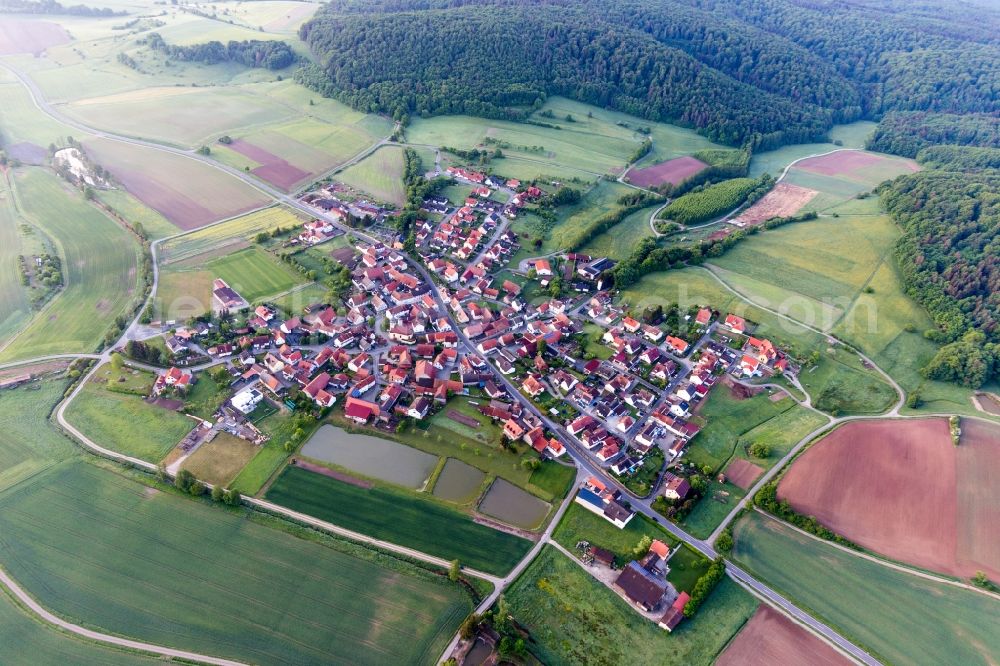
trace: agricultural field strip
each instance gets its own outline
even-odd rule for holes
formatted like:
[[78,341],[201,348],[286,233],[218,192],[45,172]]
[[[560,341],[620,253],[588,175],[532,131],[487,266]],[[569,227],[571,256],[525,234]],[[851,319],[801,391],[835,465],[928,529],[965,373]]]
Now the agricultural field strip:
[[[71,401],[79,391],[82,386],[82,383],[69,397],[60,407],[57,413],[57,418],[62,425],[68,429],[82,441],[94,450],[102,454],[119,460],[123,460],[132,464],[137,464],[144,468],[149,469],[153,466],[143,461],[108,450],[89,440],[64,419],[64,412],[67,402]],[[18,71],[8,66],[8,67],[28,89],[36,106],[41,110],[58,119],[60,115],[51,108],[46,102],[39,103],[41,97],[35,85]],[[289,197],[281,194],[269,187],[263,186],[259,183],[254,183],[254,186],[276,199],[295,204],[293,200]],[[895,415],[904,399],[904,394],[896,382],[879,368],[879,372],[888,379],[891,384],[900,396],[899,403],[892,410],[891,415]],[[138,144],[158,149],[171,151],[193,159],[199,159],[196,157],[183,151],[179,151],[155,144],[144,142],[133,142]],[[707,545],[678,529],[680,538],[692,544],[699,544],[705,546]],[[249,182],[245,176],[234,169],[228,168],[224,168],[220,165],[213,163],[215,167],[232,174],[247,182]],[[262,503],[258,500],[252,500],[251,503],[281,512],[280,507],[267,507],[268,502]],[[748,583],[760,588],[765,589],[755,580],[743,574],[744,578]],[[841,641],[866,657],[868,655],[857,648],[841,638]],[[114,138],[121,141],[130,142],[130,140],[118,137],[109,134],[107,138]],[[805,618],[800,618],[803,622],[815,621],[805,615]],[[325,524],[324,529],[333,528],[337,530],[336,526]],[[827,627],[826,632],[830,635],[837,636]],[[85,131],[90,131],[89,128],[80,125],[79,128]],[[777,316],[794,321],[778,313],[772,313]],[[420,553],[421,559],[425,559],[427,556]],[[323,523],[314,519],[309,519],[317,523]],[[365,538],[366,542],[376,541]],[[739,297],[744,298],[735,292],[732,292]],[[516,571],[520,569],[521,565],[514,570]],[[732,291],[727,285],[723,285],[728,289]],[[786,601],[784,603],[794,608]],[[199,160],[203,161],[212,163],[208,160]],[[307,515],[301,517],[310,518]],[[523,560],[521,564],[527,564]],[[728,523],[729,518],[724,524]],[[364,535],[356,535],[362,537]]]
[[[271,607],[268,602],[218,584],[212,578],[192,576],[192,572],[175,566],[168,559],[156,560],[145,558],[144,563],[154,565],[161,571],[168,571],[189,582],[240,597],[248,609],[256,606]],[[149,527],[140,520],[128,518],[127,513],[128,506],[115,503],[104,497],[102,504],[106,506],[117,507],[123,510],[116,521],[96,519],[93,515],[87,515],[86,520],[100,522],[114,528],[131,526],[139,534]],[[91,540],[92,536],[86,532],[73,530],[58,521],[47,521],[39,516],[13,510],[8,507],[4,510],[6,516],[19,516],[33,521],[36,526],[48,525],[83,541]],[[35,543],[35,547],[49,548],[70,556],[84,564],[105,571],[111,575],[117,575],[121,570],[102,561],[86,558],[78,552],[62,550],[52,545]],[[214,561],[203,551],[193,547],[189,549],[160,538],[151,538],[153,542],[181,551],[185,557],[185,562],[202,561],[207,565]],[[72,496],[49,488],[47,492],[68,501],[62,502],[56,501],[52,505],[64,515],[80,514],[80,507]],[[360,618],[361,614],[300,590],[298,594],[304,600],[317,607],[324,607],[339,613],[353,614]],[[237,549],[233,551],[234,555],[253,555],[256,560],[262,559],[269,565],[280,569],[284,563],[280,558],[256,554],[248,549]],[[150,594],[168,594],[174,592],[173,588],[165,587],[133,579],[131,584],[149,588]],[[288,611],[289,615],[296,621],[308,626],[322,627],[308,615],[301,615]],[[413,613],[407,606],[383,599],[379,602],[381,606],[386,606]],[[157,523],[167,527],[174,525],[186,530],[187,523],[183,521],[172,521],[162,519]],[[255,575],[251,570],[244,570],[242,574],[262,583],[269,580],[268,576]],[[264,624],[254,622],[257,630],[266,633],[275,633],[272,628]],[[333,586],[346,590],[355,590],[354,586],[332,580]],[[233,614],[243,617],[248,622],[255,614],[238,611]],[[204,601],[206,612],[220,613],[219,608],[212,608],[210,602]],[[68,485],[63,487],[85,493],[90,489]],[[428,623],[434,619],[429,615],[421,615],[418,611],[417,616]],[[136,607],[132,610],[149,612],[148,607]],[[305,573],[307,577],[320,580],[314,573]],[[51,574],[69,581],[68,577]],[[397,585],[405,585],[404,581],[398,581]]]
[[900,562],[883,557],[864,550],[852,549],[832,541],[825,540],[771,514],[757,507],[753,507],[755,512],[792,530],[804,536],[853,556],[861,558],[900,572],[909,574],[938,583],[950,585],[967,590],[979,593],[994,599],[1000,602],[1000,593],[991,591],[966,583],[961,580],[951,578],[913,567]]

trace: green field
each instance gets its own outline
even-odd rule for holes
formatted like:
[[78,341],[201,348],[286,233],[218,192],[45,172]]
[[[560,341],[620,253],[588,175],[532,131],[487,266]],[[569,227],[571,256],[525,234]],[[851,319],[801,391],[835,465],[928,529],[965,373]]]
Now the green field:
[[578,251],[595,257],[604,256],[616,260],[623,260],[630,256],[640,241],[644,238],[654,235],[649,223],[650,216],[656,211],[657,207],[650,207],[638,211],[630,215],[611,229],[593,238]]
[[56,379],[50,379],[0,392],[0,492],[31,477],[56,462],[72,456],[75,452],[72,442],[55,430],[48,421],[49,413],[62,397],[66,382]]
[[45,607],[63,616],[103,630],[152,642],[253,663],[425,663],[436,658],[471,605],[459,587],[404,563],[344,544],[335,549],[261,525],[244,511],[228,511],[149,487],[78,460],[47,471],[44,482],[21,486],[0,498],[0,541],[3,545],[2,564]]
[[675,546],[678,542],[670,533],[641,514],[637,515],[622,529],[587,510],[574,501],[566,511],[553,533],[553,539],[572,553],[579,541],[586,541],[615,553],[621,565],[632,559],[632,551],[644,536],[648,536],[652,539],[658,539],[671,546]]
[[799,358],[806,358],[814,351],[820,351],[820,359],[814,370],[804,370],[800,377],[805,388],[824,410],[836,410],[840,413],[878,413],[888,408],[895,399],[895,391],[873,370],[865,369],[857,355],[841,347],[829,347],[825,336],[794,321],[782,318],[753,305],[728,290],[708,270],[701,268],[688,268],[649,274],[623,292],[622,299],[634,312],[651,305],[678,303],[683,311],[692,306],[707,305],[726,313],[734,313],[757,325],[754,334],[771,340],[780,348]]
[[210,311],[212,284],[216,278],[222,278],[245,299],[252,303],[266,297],[283,293],[306,282],[305,278],[258,247],[251,246],[200,264],[188,261],[183,264],[169,264],[162,270],[157,295],[157,311],[161,318],[176,320]]
[[162,215],[144,204],[124,190],[116,189],[112,190],[101,190],[96,192],[97,199],[110,209],[133,225],[139,224],[148,238],[154,240],[177,234],[179,230]]
[[0,596],[0,643],[3,647],[5,661],[10,663],[29,664],[40,666],[64,666],[70,664],[81,666],[125,666],[137,664],[163,664],[162,659],[142,656],[137,653],[122,651],[72,636],[48,625],[44,625],[33,616],[29,616],[5,591]]
[[405,190],[403,182],[403,149],[397,146],[383,146],[367,157],[336,174],[335,179],[372,196],[378,200],[401,206],[405,199]]
[[804,610],[812,613],[887,663],[925,663],[984,664],[993,663],[1000,652],[1000,634],[996,630],[1000,617],[1000,602],[987,596],[919,578],[836,549],[831,545],[798,533],[783,523],[752,513],[740,521],[735,528],[736,545],[733,558]]
[[78,192],[70,190],[54,175],[36,167],[15,172],[16,202],[21,213],[52,240],[61,257],[65,286],[0,354],[0,359],[9,360],[58,353],[89,352],[94,350],[112,321],[139,298],[137,269],[138,245],[129,233],[84,200]]
[[17,331],[31,317],[31,306],[27,288],[22,285],[18,256],[31,254],[26,247],[20,226],[23,222],[17,212],[5,176],[0,181],[0,341],[4,340]]
[[195,426],[195,421],[185,416],[147,403],[137,395],[113,392],[109,389],[103,368],[86,384],[84,388],[68,406],[65,413],[66,420],[99,445],[121,453],[157,463]]
[[269,439],[232,482],[232,487],[247,495],[256,496],[267,482],[288,459],[289,454],[284,448],[284,443],[289,440],[297,426],[292,416],[286,412],[277,412],[255,422],[255,425],[271,438]]
[[546,547],[506,593],[513,617],[531,633],[532,642],[528,645],[540,662],[554,666],[565,664],[664,664],[668,665],[709,664],[752,614],[757,606],[756,600],[728,579],[723,580],[692,619],[687,620],[670,634],[641,616],[623,600],[575,563],[552,547]]
[[530,541],[474,523],[471,518],[441,503],[383,487],[364,489],[295,467],[287,467],[266,493],[267,499],[287,507],[379,539],[409,547],[447,559],[458,559],[467,566],[498,575],[507,573],[531,548]]

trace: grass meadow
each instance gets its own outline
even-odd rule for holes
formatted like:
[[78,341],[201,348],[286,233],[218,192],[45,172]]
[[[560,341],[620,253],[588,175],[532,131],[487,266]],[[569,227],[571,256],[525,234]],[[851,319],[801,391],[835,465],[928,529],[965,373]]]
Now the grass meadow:
[[26,287],[22,285],[19,255],[30,255],[22,228],[23,220],[18,214],[5,176],[0,179],[0,342],[6,339],[26,323],[31,315],[31,305]]
[[261,524],[244,511],[223,509],[149,487],[105,469],[75,460],[48,471],[45,482],[23,485],[0,498],[0,541],[3,545],[5,569],[45,606],[60,615],[120,635],[251,663],[425,663],[436,658],[472,605],[466,595],[446,580],[395,560],[344,544],[336,549]]
[[404,163],[403,148],[396,146],[383,146],[361,161],[338,173],[336,179],[379,200],[401,206],[405,199],[405,187],[402,180]]
[[44,232],[53,243],[62,260],[64,287],[0,353],[0,360],[11,360],[57,353],[89,352],[95,349],[112,321],[139,297],[137,272],[138,244],[131,235],[52,174],[37,168],[17,170],[14,176],[16,204],[27,220]]
[[181,466],[200,480],[229,487],[231,482],[258,452],[260,447],[227,433],[221,432],[212,441],[199,447]]
[[56,379],[39,381],[0,393],[0,492],[31,477],[55,463],[75,454],[74,445],[48,422],[49,412],[62,398],[66,382]]
[[754,154],[751,160],[749,176],[757,178],[765,172],[778,177],[786,166],[793,161],[818,153],[823,153],[842,148],[863,148],[868,136],[874,131],[876,124],[870,121],[859,121],[844,125],[835,125],[829,132],[830,142],[788,145],[777,149]]
[[113,385],[107,381],[108,367],[98,371],[68,406],[65,413],[66,419],[84,434],[99,444],[115,451],[157,463],[195,426],[195,421],[181,414],[147,403],[138,395],[116,392],[108,388]]
[[166,241],[158,249],[160,261],[167,264],[190,260],[194,263],[198,261],[198,255],[211,252],[216,256],[243,248],[260,232],[271,232],[278,228],[286,229],[300,225],[307,220],[291,209],[281,206],[275,206],[247,214],[206,228],[196,230]]
[[365,489],[296,467],[287,467],[267,491],[266,498],[276,503],[373,537],[448,559],[459,559],[464,565],[498,575],[508,572],[530,549],[531,541],[475,523],[470,517],[438,501],[415,497],[411,494],[385,487]]
[[798,533],[785,524],[751,512],[736,525],[734,559],[801,608],[813,614],[887,663],[991,663],[1000,650],[1000,634],[995,630],[1000,618],[1000,602],[988,596],[923,579],[836,549],[832,545]]
[[757,606],[756,600],[730,580],[724,579],[706,600],[694,618],[686,621],[672,633],[664,631],[635,612],[626,602],[555,548],[548,545],[520,576],[506,593],[513,617],[530,632],[532,640],[528,647],[541,662],[555,666],[566,664],[655,664],[678,665],[711,663],[752,614]]
[[654,235],[648,221],[658,207],[650,207],[638,211],[628,216],[621,222],[608,231],[596,236],[580,249],[580,252],[594,256],[603,256],[620,261],[630,256],[639,242],[643,239]]

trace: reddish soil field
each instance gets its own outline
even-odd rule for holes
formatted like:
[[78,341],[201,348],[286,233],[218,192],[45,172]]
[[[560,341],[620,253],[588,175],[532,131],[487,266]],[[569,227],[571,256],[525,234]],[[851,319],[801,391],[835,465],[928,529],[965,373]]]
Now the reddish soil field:
[[744,490],[749,489],[759,476],[764,472],[763,468],[743,459],[735,458],[726,468],[724,473],[728,481]]
[[255,175],[283,189],[288,190],[297,183],[312,175],[290,164],[285,160],[261,148],[243,140],[236,140],[227,146],[261,165],[250,172]]
[[715,662],[715,666],[770,666],[778,664],[808,664],[812,666],[846,666],[853,663],[826,643],[779,612],[765,605],[761,605],[749,621],[719,656]]
[[181,191],[154,180],[135,170],[113,169],[112,173],[130,193],[151,208],[159,212],[177,227],[185,231],[192,230],[219,219],[220,215],[196,202]]
[[455,410],[449,410],[446,415],[449,419],[472,428],[479,428],[481,424],[478,420]]
[[987,393],[981,393],[976,395],[980,409],[992,415],[1000,415],[1000,401],[994,395]]
[[49,47],[70,42],[70,37],[66,30],[57,24],[48,21],[7,18],[0,18],[0,55],[20,54],[25,53],[39,55]]
[[775,217],[788,217],[795,214],[813,198],[817,195],[818,191],[782,182],[776,185],[771,191],[741,214],[734,221],[750,226],[757,225]]
[[372,488],[372,483],[334,470],[299,459],[292,459],[292,465],[316,473],[329,477],[347,484],[366,489]]
[[[795,167],[818,174],[831,176],[848,175],[857,170],[887,162],[899,162],[882,156],[857,150],[845,150],[826,155],[808,158],[796,163]],[[920,168],[914,163],[911,168],[914,172]]]
[[962,440],[958,448],[952,445],[946,418],[856,421],[842,426],[809,449],[792,466],[779,483],[778,497],[789,501],[798,513],[815,516],[821,523],[859,545],[893,559],[925,569],[968,578],[981,569],[996,581],[1000,578],[1000,426],[964,419]]
[[706,168],[709,166],[691,156],[685,156],[640,169],[634,169],[629,171],[627,180],[633,184],[643,187],[654,187],[666,183],[675,185]]

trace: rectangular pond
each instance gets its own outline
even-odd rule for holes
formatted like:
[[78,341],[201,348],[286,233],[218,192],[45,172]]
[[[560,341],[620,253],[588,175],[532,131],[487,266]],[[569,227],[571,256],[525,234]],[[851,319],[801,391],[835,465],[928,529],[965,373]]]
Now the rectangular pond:
[[533,529],[539,526],[547,515],[550,508],[549,504],[505,480],[497,478],[491,486],[479,506],[480,512],[514,526],[526,529]]
[[395,442],[370,435],[351,433],[326,423],[306,442],[301,451],[301,455],[323,462],[331,463],[373,478],[412,488],[421,488],[432,473],[438,461],[438,457]]
[[468,503],[475,499],[487,475],[480,470],[457,459],[449,458],[446,463],[434,486],[433,495],[439,498],[459,503]]

